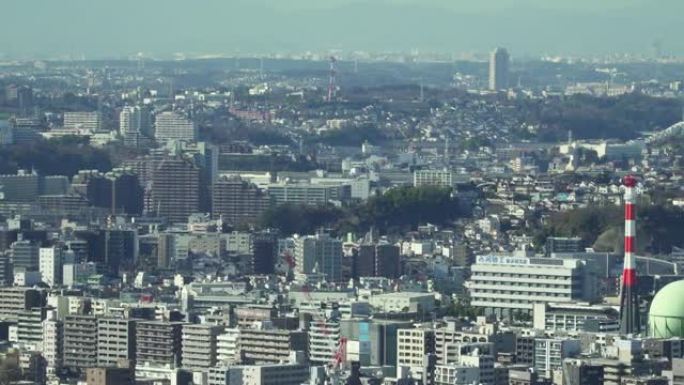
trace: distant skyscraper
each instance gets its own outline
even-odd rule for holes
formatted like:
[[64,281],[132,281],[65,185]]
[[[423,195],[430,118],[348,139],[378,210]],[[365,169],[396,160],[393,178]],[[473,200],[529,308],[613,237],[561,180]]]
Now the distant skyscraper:
[[197,128],[195,124],[180,113],[171,111],[161,113],[156,116],[155,129],[155,139],[159,142],[164,142],[174,140],[195,141],[197,138]]
[[506,49],[502,48],[497,48],[490,54],[489,69],[489,89],[495,91],[496,91],[508,88],[509,84],[509,55]]

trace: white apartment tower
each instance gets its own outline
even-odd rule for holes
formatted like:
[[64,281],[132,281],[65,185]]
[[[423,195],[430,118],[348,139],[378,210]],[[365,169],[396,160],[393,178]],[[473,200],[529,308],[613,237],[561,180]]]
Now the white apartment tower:
[[44,248],[40,248],[39,253],[39,269],[43,282],[51,287],[62,285],[63,261],[63,250],[58,247],[46,247]]

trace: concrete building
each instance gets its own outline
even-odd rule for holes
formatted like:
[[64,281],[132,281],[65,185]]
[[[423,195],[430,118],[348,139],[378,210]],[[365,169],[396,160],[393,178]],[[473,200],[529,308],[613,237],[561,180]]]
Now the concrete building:
[[16,322],[20,311],[28,310],[33,308],[45,306],[46,302],[45,292],[41,290],[25,287],[4,287],[0,289],[0,320],[3,320]]
[[28,240],[18,240],[12,244],[11,248],[12,264],[14,271],[20,270],[33,271],[39,271],[39,254],[40,246],[33,242]]
[[48,376],[53,375],[62,367],[63,357],[63,322],[57,318],[57,312],[54,310],[49,310],[46,315],[46,317],[42,324],[43,330],[42,353],[46,362],[46,371]]
[[341,319],[340,324],[341,336],[347,339],[347,361],[354,362],[359,362],[363,367],[372,366],[397,366],[397,342],[399,329],[411,327],[411,322],[384,320],[370,320],[363,318],[352,318],[350,319]]
[[136,347],[136,334],[135,321],[130,319],[108,318],[98,318],[97,323],[97,365],[100,367],[116,367],[121,361],[135,361]]
[[300,385],[308,381],[310,374],[308,365],[296,364],[275,364],[273,365],[245,366],[233,366],[229,368],[228,375],[229,379],[228,384],[255,385]]
[[594,364],[589,361],[578,359],[565,359],[562,364],[563,374],[563,385],[602,385],[604,382],[604,371],[602,366]]
[[415,170],[413,176],[413,183],[414,187],[431,186],[452,188],[455,183],[455,177],[453,172],[449,170],[441,170],[428,169],[424,170]]
[[493,91],[498,91],[507,89],[510,86],[509,81],[509,62],[510,58],[506,49],[502,48],[497,48],[490,53],[489,68],[489,89]]
[[15,202],[31,202],[35,201],[40,193],[40,179],[39,175],[21,170],[16,174],[0,175],[0,201]]
[[88,368],[86,371],[86,385],[134,385],[136,384],[134,372],[131,368],[107,367],[99,367],[97,368]]
[[536,371],[546,378],[553,378],[553,371],[562,369],[563,360],[577,356],[581,351],[580,339],[564,338],[537,338],[535,341],[535,354],[534,367]]
[[241,356],[243,362],[249,364],[274,364],[286,361],[288,360],[291,352],[308,352],[308,346],[307,333],[304,331],[299,331],[271,328],[254,329],[244,328],[240,330],[238,343]]
[[295,238],[295,268],[296,274],[311,274],[315,272],[325,274],[328,281],[335,282],[340,282],[342,279],[342,241],[332,238],[326,234],[316,234],[318,235],[300,236]]
[[39,248],[39,269],[43,282],[51,287],[62,285],[63,261],[63,249],[58,247]]
[[221,364],[232,364],[240,361],[240,347],[239,343],[240,337],[240,329],[236,328],[225,328],[217,338],[217,361]]
[[297,183],[298,184],[279,183],[277,184],[269,184],[267,190],[269,195],[277,205],[286,203],[312,205],[318,205],[325,204],[331,201],[345,201],[350,199],[351,195],[351,190],[350,185],[341,185],[333,186],[313,184]]
[[71,130],[78,130],[87,131],[93,133],[101,130],[102,126],[102,118],[100,112],[84,112],[65,112],[63,116],[64,123],[63,125],[64,129]]
[[591,270],[587,269],[584,261],[572,259],[531,258],[512,255],[499,256],[493,255],[477,256],[476,263],[471,266],[471,276],[466,285],[470,292],[472,306],[483,308],[487,311],[510,317],[518,313],[530,314],[535,303],[564,303],[576,301],[593,301],[598,297],[596,277]]
[[435,347],[434,330],[419,328],[409,328],[407,329],[399,329],[397,333],[397,365],[409,367],[412,375],[413,379],[418,380],[422,379],[424,368],[424,357],[430,353],[434,353]]
[[324,319],[321,317],[314,317],[318,318],[311,321],[308,333],[309,341],[308,345],[309,359],[312,365],[325,365],[332,361],[339,345],[341,335],[340,332],[340,324],[339,319],[335,318]]
[[383,312],[394,313],[409,312],[421,314],[426,314],[431,312],[435,306],[435,299],[434,294],[430,293],[393,292],[389,293],[385,293],[372,295],[369,300],[370,305],[378,311]]
[[136,322],[136,360],[138,365],[143,365],[147,363],[153,365],[169,365],[176,367],[181,366],[182,338],[182,333],[183,323],[178,322],[156,321]]
[[212,188],[212,215],[215,219],[220,217],[227,223],[234,225],[253,223],[268,209],[272,206],[272,200],[268,194],[262,191],[254,185],[237,177],[223,177],[216,182]]
[[619,316],[619,312],[613,307],[605,305],[592,305],[585,303],[539,303],[533,305],[533,327],[540,330],[576,332],[579,331],[595,331],[586,329],[596,325],[600,332],[616,332],[620,329],[618,324]]
[[18,315],[17,330],[17,343],[25,350],[32,350],[41,351],[43,346],[43,322],[46,317],[46,309],[44,308],[37,307],[26,310],[20,311]]
[[155,125],[155,139],[161,143],[174,140],[179,141],[196,141],[198,133],[196,125],[180,113],[173,111],[167,111],[161,113],[156,116]]
[[162,160],[152,172],[151,182],[146,191],[145,211],[166,218],[173,223],[185,223],[190,215],[199,211],[200,187],[200,170],[192,161],[177,157]]
[[98,347],[97,332],[97,317],[88,315],[67,315],[64,319],[64,339],[63,362],[64,366],[76,370],[82,370],[97,366],[97,351]]
[[182,329],[182,362],[184,368],[195,369],[204,369],[215,366],[217,362],[218,342],[218,337],[223,330],[223,326],[206,324],[185,324]]

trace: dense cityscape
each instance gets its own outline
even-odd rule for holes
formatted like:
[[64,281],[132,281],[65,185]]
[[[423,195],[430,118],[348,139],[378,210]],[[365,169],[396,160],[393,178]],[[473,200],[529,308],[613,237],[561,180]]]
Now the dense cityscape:
[[119,59],[12,59],[0,56],[0,384],[183,385],[684,385],[684,180],[684,60],[660,51],[643,55],[518,57],[513,50],[493,47],[487,54],[389,53],[331,51],[229,56],[160,58],[142,53]]

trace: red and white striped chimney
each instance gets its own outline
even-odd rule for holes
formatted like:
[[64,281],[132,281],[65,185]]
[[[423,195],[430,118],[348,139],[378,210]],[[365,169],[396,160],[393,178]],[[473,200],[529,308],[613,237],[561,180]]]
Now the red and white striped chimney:
[[625,221],[624,244],[624,263],[621,284],[620,302],[621,304],[620,311],[621,315],[620,320],[620,330],[622,334],[637,334],[640,330],[640,323],[639,304],[637,288],[636,257],[635,258],[636,246],[636,196],[635,189],[637,182],[633,176],[629,175],[623,178],[624,192],[624,205]]

